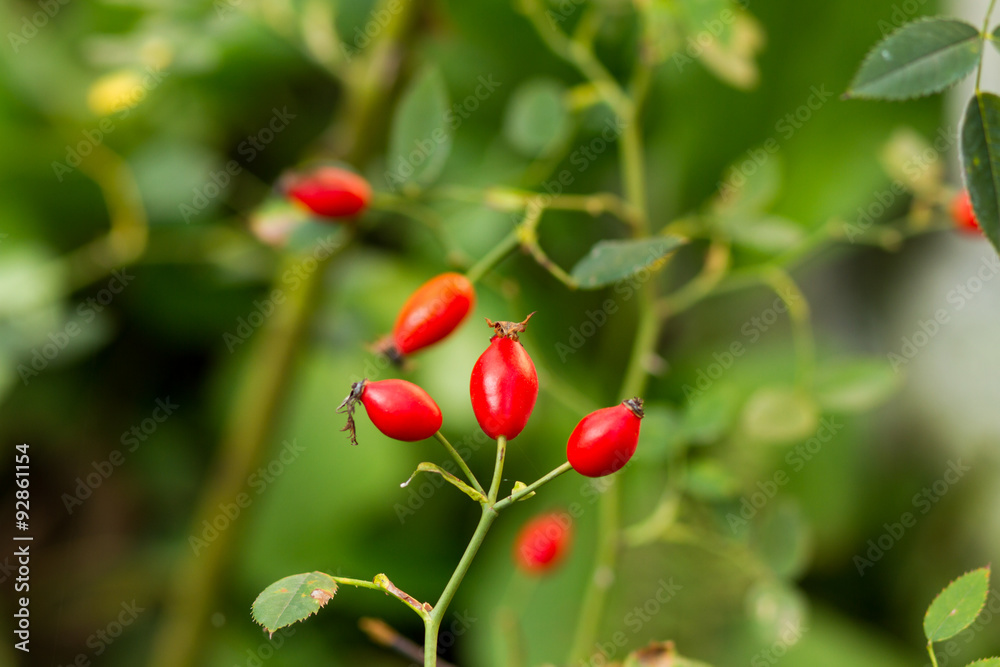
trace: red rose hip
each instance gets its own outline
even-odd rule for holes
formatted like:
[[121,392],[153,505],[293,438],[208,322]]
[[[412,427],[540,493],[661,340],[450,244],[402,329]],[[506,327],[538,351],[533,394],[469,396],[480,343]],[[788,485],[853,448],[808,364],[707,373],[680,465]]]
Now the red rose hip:
[[570,435],[567,446],[567,455],[569,463],[579,473],[589,477],[602,477],[618,471],[631,459],[637,447],[641,421],[644,416],[641,399],[633,398],[613,407],[604,408],[591,413],[581,420]]
[[475,292],[472,284],[464,275],[456,273],[444,273],[430,280],[417,289],[406,301],[398,314],[392,334],[378,345],[379,349],[395,360],[436,343],[454,331],[475,307]]
[[372,197],[371,187],[365,179],[355,173],[339,167],[324,166],[305,173],[288,176],[284,181],[283,188],[287,197],[298,202],[317,215],[322,217],[335,219],[355,216],[367,207]]
[[470,385],[471,401],[476,418],[484,432],[494,440],[504,435],[510,441],[521,433],[529,418],[536,402],[538,390],[537,374],[532,360],[519,341],[518,334],[525,331],[525,327],[533,313],[520,323],[486,321],[497,332],[491,339],[489,346],[477,361],[473,369]]
[[571,521],[568,515],[562,515],[555,513],[548,513],[537,516],[526,523],[519,532],[515,540],[513,557],[516,565],[525,572],[532,574],[543,574],[555,568],[564,558],[570,547],[572,536]]
[[338,412],[346,412],[349,418],[344,430],[348,431],[352,445],[357,445],[353,416],[353,412],[358,402],[362,403],[372,422],[381,433],[396,440],[412,442],[430,438],[440,429],[442,422],[442,413],[435,401],[420,387],[404,380],[394,379],[370,382],[366,379],[352,385],[352,391],[338,408]]
[[968,190],[963,190],[954,197],[951,206],[951,214],[956,227],[961,231],[970,234],[980,234],[980,227],[973,208],[970,195]]

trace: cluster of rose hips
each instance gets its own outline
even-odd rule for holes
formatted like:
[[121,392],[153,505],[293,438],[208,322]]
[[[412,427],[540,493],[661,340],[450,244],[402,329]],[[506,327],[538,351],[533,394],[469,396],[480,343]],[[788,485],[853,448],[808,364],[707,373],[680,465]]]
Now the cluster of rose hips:
[[[532,315],[521,322],[487,322],[494,333],[487,347],[475,364],[470,378],[470,394],[473,411],[482,430],[491,438],[512,440],[521,434],[535,406],[539,386],[535,366],[519,339]],[[459,326],[475,306],[475,291],[469,280],[461,274],[445,272],[419,287],[402,306],[391,333],[376,346],[397,361],[445,338]],[[413,442],[435,437],[444,422],[439,406],[423,388],[399,378],[371,381],[365,379],[352,385],[350,393],[338,409],[348,414],[346,429],[352,444],[357,444],[353,413],[360,402],[375,427],[390,439]],[[603,408],[583,417],[567,440],[567,462],[578,472],[589,477],[601,477],[616,472],[628,462],[636,450],[643,413],[641,399],[633,398],[613,407]],[[570,533],[569,523],[557,514],[545,514],[526,525],[516,543],[515,560],[525,571],[537,573],[555,566],[567,549]]]

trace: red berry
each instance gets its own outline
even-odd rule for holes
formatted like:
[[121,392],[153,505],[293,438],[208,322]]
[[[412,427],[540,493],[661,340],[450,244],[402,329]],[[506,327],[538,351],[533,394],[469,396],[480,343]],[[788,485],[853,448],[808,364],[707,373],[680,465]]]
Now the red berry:
[[520,434],[527,422],[536,402],[538,390],[538,378],[533,362],[519,341],[518,334],[524,331],[530,316],[520,323],[486,321],[497,332],[491,339],[489,346],[476,362],[471,377],[470,390],[473,409],[480,426],[489,437],[495,439],[505,435],[509,441]]
[[569,550],[572,536],[570,516],[554,513],[538,515],[525,524],[516,537],[514,551],[514,558],[516,565],[526,572],[533,574],[541,574],[550,570],[559,564]]
[[570,435],[567,446],[567,455],[569,462],[576,471],[588,477],[602,477],[618,471],[631,459],[637,447],[641,421],[644,416],[641,399],[633,398],[613,407],[604,408],[591,413],[581,420]]
[[440,428],[443,420],[441,410],[435,402],[421,387],[404,380],[391,379],[371,382],[364,380],[353,385],[351,392],[337,410],[348,414],[348,422],[343,430],[349,431],[351,444],[357,445],[353,416],[353,412],[358,402],[363,404],[371,421],[381,433],[393,439],[410,442],[431,438]]
[[417,289],[405,302],[399,313],[391,336],[379,345],[380,349],[394,359],[417,351],[438,342],[457,328],[473,308],[475,304],[475,292],[471,282],[461,273],[444,273],[430,280]]
[[293,175],[286,178],[284,185],[285,192],[288,197],[300,203],[317,215],[329,218],[342,218],[356,215],[367,207],[372,197],[371,187],[364,178],[348,170],[336,167],[324,166],[307,173]]
[[963,190],[955,196],[952,202],[951,209],[952,217],[958,229],[966,233],[973,234],[980,234],[980,227],[973,208],[970,195],[968,190]]

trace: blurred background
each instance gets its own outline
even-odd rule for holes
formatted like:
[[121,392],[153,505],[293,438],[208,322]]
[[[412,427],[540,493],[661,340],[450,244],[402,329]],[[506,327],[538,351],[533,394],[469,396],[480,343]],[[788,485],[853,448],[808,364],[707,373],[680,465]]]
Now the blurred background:
[[[453,146],[435,186],[552,188],[551,174],[572,168],[571,192],[621,191],[615,150],[573,163],[610,120],[573,69],[550,52],[515,4],[498,0],[373,3],[360,0],[10,0],[0,12],[0,429],[3,508],[12,518],[14,447],[26,442],[31,456],[31,654],[0,645],[0,665],[407,665],[408,661],[372,644],[358,628],[359,617],[379,617],[418,642],[423,628],[403,606],[381,594],[346,588],[315,618],[269,637],[250,618],[250,604],[264,587],[285,575],[315,570],[364,579],[383,571],[417,599],[435,599],[464,549],[479,514],[461,495],[428,482],[399,488],[419,461],[443,459],[435,444],[390,442],[359,418],[359,448],[350,447],[334,409],[359,377],[403,376],[425,387],[443,409],[445,435],[475,452],[470,465],[485,476],[494,456],[468,405],[468,377],[489,337],[481,318],[514,320],[538,310],[523,341],[539,368],[543,387],[532,421],[510,449],[506,479],[532,481],[564,460],[566,436],[585,411],[616,403],[636,324],[635,304],[620,290],[569,292],[524,254],[511,257],[479,284],[477,311],[458,332],[399,371],[383,368],[367,346],[391,328],[399,305],[424,280],[487,254],[512,227],[511,214],[429,191],[418,203],[393,191],[390,129],[402,90],[425,70],[440,71],[450,100]],[[825,228],[832,238],[791,268],[811,307],[817,389],[806,405],[786,399],[802,340],[773,291],[757,286],[706,299],[668,321],[660,342],[637,461],[620,474],[627,539],[600,633],[615,660],[653,640],[675,640],[684,654],[717,665],[926,665],[921,619],[927,604],[949,580],[1000,555],[1000,470],[996,332],[1000,294],[995,252],[983,239],[945,229],[944,203],[955,188],[955,116],[941,96],[902,104],[839,100],[867,51],[888,31],[920,15],[960,11],[979,24],[986,2],[947,8],[926,0],[716,2],[654,2],[665,60],[655,71],[643,121],[653,229],[713,216],[747,225],[731,229],[735,266],[761,266]],[[571,473],[499,520],[453,605],[443,654],[458,665],[504,666],[511,625],[519,626],[529,665],[563,664],[593,560],[599,488]],[[345,160],[383,193],[353,231],[306,220],[286,239],[275,184],[282,172],[316,160]],[[628,74],[636,41],[633,4],[624,0],[563,0],[547,5],[547,21],[562,30],[591,30],[597,54],[616,77]],[[573,552],[560,570],[537,582],[514,570],[510,555],[517,527],[540,510],[579,507]],[[624,229],[608,216],[552,212],[541,227],[541,241],[556,262],[569,268],[599,239],[621,237]],[[1000,652],[1000,592],[994,587],[986,613],[939,664],[962,664]],[[716,196],[729,170],[776,144],[764,163],[744,169],[754,210],[724,211]],[[656,279],[673,291],[697,271],[707,244],[695,240]],[[1,615],[13,614],[12,546],[0,550]],[[618,307],[603,326],[583,327],[610,297]],[[905,512],[916,520],[898,533]]]

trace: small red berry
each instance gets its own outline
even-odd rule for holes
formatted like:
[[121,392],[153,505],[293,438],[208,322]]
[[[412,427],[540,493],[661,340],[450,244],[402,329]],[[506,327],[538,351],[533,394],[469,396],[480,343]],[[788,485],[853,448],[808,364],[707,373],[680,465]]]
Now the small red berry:
[[456,273],[444,273],[426,282],[409,297],[399,312],[392,334],[378,346],[380,350],[397,360],[402,357],[434,344],[450,334],[458,327],[474,307],[476,298],[475,291],[472,284],[464,275]]
[[367,207],[372,197],[371,187],[365,179],[355,173],[339,167],[323,166],[306,173],[287,176],[283,184],[286,196],[300,203],[317,215],[328,218],[344,218],[356,215]]
[[519,532],[514,543],[514,559],[517,566],[524,571],[531,574],[541,574],[553,569],[562,561],[569,549],[572,537],[571,520],[567,514],[548,513],[537,516],[526,523]]
[[370,382],[366,379],[352,385],[351,392],[338,408],[338,412],[346,412],[348,416],[347,424],[343,430],[348,431],[352,445],[357,445],[353,416],[353,412],[358,402],[363,404],[371,421],[382,434],[397,440],[412,442],[430,438],[440,429],[443,420],[441,410],[435,402],[422,388],[405,380],[393,379]]
[[973,208],[970,195],[968,190],[964,189],[956,195],[952,202],[951,209],[952,218],[956,226],[960,231],[971,234],[981,234],[980,227]]
[[532,360],[519,341],[518,334],[525,331],[525,325],[534,313],[520,323],[486,321],[497,332],[491,339],[489,347],[478,359],[473,369],[470,385],[471,400],[475,415],[483,431],[493,440],[505,435],[510,441],[521,433],[529,418],[536,402],[538,390],[537,374]]
[[576,471],[588,477],[602,477],[618,471],[631,459],[637,447],[641,421],[644,416],[641,399],[633,398],[613,407],[604,408],[591,413],[581,420],[570,435],[567,446],[567,455],[569,462]]

